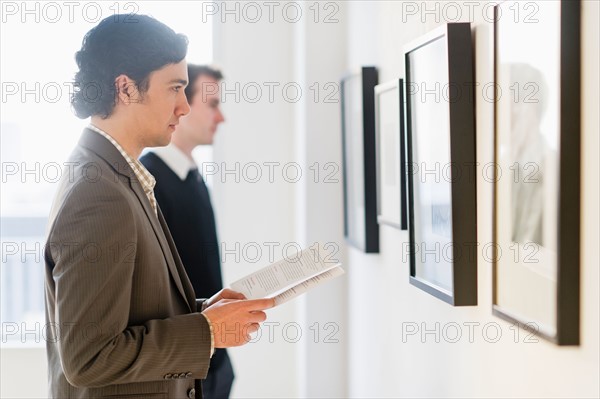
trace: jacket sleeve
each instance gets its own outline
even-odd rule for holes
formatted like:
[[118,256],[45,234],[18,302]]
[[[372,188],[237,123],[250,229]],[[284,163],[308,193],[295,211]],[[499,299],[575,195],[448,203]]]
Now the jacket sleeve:
[[[132,286],[137,254],[136,220],[132,212],[132,204],[122,192],[99,182],[94,183],[78,182],[66,197],[49,233],[47,248],[53,267],[51,272],[54,285],[54,313],[50,318],[58,332],[56,342],[48,344],[57,345],[65,377],[73,386],[92,387],[137,382],[162,380],[169,374],[184,374],[186,378],[205,379],[210,359],[210,330],[205,318],[199,313],[182,314],[160,319],[150,311],[144,315],[131,316]],[[158,294],[149,289],[142,292],[150,296]]]

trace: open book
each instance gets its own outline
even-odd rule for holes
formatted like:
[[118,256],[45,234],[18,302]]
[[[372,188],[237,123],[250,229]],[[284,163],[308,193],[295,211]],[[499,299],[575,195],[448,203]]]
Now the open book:
[[340,263],[326,262],[319,256],[325,253],[321,246],[319,249],[309,248],[302,250],[297,256],[280,260],[249,275],[231,284],[231,289],[243,293],[248,299],[275,298],[275,307],[308,291],[325,282],[345,274]]

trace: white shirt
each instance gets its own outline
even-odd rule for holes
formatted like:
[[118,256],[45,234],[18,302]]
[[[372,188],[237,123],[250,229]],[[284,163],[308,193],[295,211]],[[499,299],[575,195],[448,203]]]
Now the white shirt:
[[154,148],[150,151],[157,155],[182,181],[186,180],[188,174],[190,170],[197,169],[197,165],[184,154],[184,152],[172,143],[171,143],[165,147],[160,147]]

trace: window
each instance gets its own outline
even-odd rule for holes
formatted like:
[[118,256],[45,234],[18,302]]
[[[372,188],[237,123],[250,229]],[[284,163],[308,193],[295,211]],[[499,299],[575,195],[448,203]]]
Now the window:
[[77,70],[73,55],[80,47],[84,34],[105,17],[119,13],[150,14],[178,32],[186,34],[189,40],[188,62],[204,64],[212,62],[212,19],[204,14],[202,2],[176,1],[126,2],[2,2],[2,11],[0,63],[2,91],[0,122],[2,180],[0,194],[1,250],[0,290],[2,329],[2,344],[44,345],[44,271],[43,250],[47,218],[57,184],[62,174],[67,172],[65,163],[82,130],[90,121],[75,118],[69,103],[72,78]]

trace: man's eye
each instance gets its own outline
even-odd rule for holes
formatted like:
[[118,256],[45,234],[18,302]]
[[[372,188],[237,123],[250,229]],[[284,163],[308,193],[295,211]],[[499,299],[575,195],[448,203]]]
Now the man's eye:
[[173,88],[174,91],[178,93],[180,91],[181,87],[182,86],[177,86]]

